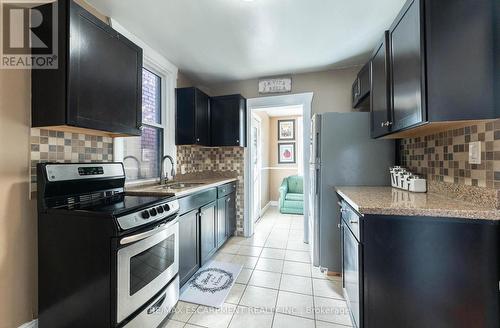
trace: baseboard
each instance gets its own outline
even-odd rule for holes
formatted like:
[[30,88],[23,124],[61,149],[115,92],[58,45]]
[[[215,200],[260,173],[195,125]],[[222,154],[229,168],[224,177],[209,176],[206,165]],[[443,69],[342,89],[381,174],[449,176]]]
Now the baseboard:
[[271,201],[269,202],[270,206],[274,206],[277,207],[278,205],[278,201]]
[[261,210],[260,213],[261,218],[268,209],[271,206],[269,201]]
[[19,328],[38,328],[38,320],[36,319],[29,322],[25,323],[18,327]]

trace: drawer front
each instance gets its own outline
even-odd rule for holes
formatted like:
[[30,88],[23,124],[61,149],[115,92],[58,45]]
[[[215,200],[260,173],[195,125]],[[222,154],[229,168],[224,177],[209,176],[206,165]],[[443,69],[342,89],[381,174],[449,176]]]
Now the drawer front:
[[181,215],[191,211],[202,207],[207,204],[216,200],[217,190],[214,188],[213,188],[191,195],[186,196],[179,199],[178,200],[180,207],[179,215]]
[[232,183],[225,184],[217,188],[217,198],[220,198],[225,196],[231,193],[236,191],[236,182],[232,182]]
[[345,201],[342,201],[341,208],[341,215],[344,222],[349,228],[357,239],[359,241],[361,241],[360,236],[360,234],[361,216],[356,213]]

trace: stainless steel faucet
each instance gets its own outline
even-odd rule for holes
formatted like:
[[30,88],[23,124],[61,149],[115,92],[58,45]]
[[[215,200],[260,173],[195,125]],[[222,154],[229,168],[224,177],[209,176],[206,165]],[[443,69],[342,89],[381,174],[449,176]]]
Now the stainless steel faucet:
[[122,162],[124,163],[126,159],[131,159],[135,161],[137,165],[138,173],[137,178],[140,179],[142,178],[141,169],[141,165],[140,161],[134,156],[131,155],[124,157]]
[[161,163],[160,183],[160,184],[164,184],[169,180],[167,175],[165,171],[165,160],[168,159],[170,160],[171,166],[171,173],[172,179],[174,179],[176,174],[174,161],[172,156],[168,155],[166,155],[162,158]]

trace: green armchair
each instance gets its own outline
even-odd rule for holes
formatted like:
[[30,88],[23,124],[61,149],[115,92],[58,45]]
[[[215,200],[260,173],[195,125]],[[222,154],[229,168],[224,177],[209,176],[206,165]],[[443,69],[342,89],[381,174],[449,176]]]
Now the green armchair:
[[291,176],[284,179],[280,187],[279,207],[280,213],[287,214],[297,214],[304,215],[304,202],[303,181],[303,177],[299,176]]

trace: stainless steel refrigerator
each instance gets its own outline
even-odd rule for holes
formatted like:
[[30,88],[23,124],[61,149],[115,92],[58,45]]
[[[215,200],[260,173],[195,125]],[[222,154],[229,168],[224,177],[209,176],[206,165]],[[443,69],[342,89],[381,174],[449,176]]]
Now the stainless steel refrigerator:
[[312,261],[314,266],[319,266],[333,272],[341,272],[341,239],[339,225],[340,221],[340,209],[334,187],[339,186],[384,186],[390,184],[389,167],[394,165],[395,157],[395,142],[391,140],[375,140],[370,138],[370,113],[360,112],[350,113],[327,113],[314,115],[312,119],[310,164],[309,171],[310,176],[309,205],[309,242],[312,247]]

